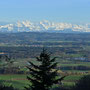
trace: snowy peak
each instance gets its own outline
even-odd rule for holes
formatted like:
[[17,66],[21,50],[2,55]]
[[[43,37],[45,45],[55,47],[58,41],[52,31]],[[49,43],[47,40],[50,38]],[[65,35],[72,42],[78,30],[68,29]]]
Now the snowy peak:
[[70,31],[77,32],[75,31],[80,32],[90,32],[90,24],[86,24],[82,25],[81,24],[77,25],[79,24],[64,23],[56,22],[58,23],[54,22],[50,22],[46,20],[38,22],[34,22],[34,23],[30,21],[26,21],[28,20],[24,21],[19,21],[14,24],[10,24],[0,25],[0,32],[31,32],[36,31],[34,32],[38,31],[41,32],[45,31],[43,32],[48,31],[46,32],[51,31],[51,32],[54,31],[66,31],[66,32]]

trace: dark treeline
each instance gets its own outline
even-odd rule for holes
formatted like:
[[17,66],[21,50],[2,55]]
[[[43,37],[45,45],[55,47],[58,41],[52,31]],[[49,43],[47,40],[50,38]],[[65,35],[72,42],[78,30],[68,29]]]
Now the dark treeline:
[[85,71],[86,69],[86,71],[89,70],[90,70],[90,67],[88,66],[82,66],[79,65],[75,66],[64,66],[58,67],[58,69],[63,70],[80,70]]
[[[41,51],[43,47],[30,47],[24,46],[16,47],[12,46],[8,47],[1,46],[0,48],[0,52],[3,52],[9,55],[14,58],[25,58],[34,57],[38,55],[39,55],[39,54]],[[81,50],[83,49],[80,47],[81,48],[77,47],[46,47],[50,52],[54,52],[51,54],[56,55],[60,55],[62,53],[70,54],[74,54],[77,53],[78,55],[79,52],[75,50]],[[78,49],[78,48],[79,48],[80,49]]]
[[0,34],[0,43],[15,43],[13,44],[27,43],[30,41],[30,42],[35,41],[89,41],[90,39],[90,33],[43,33],[33,32],[27,33],[23,32],[25,33],[4,33]]

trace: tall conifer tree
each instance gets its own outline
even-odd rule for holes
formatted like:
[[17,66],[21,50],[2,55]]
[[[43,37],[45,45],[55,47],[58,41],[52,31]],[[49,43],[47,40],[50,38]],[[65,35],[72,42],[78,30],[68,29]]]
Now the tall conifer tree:
[[48,52],[47,54],[47,50],[43,49],[43,50],[38,58],[37,56],[36,59],[39,63],[39,65],[35,65],[34,63],[30,62],[29,61],[30,65],[31,66],[28,66],[29,71],[30,69],[30,76],[27,77],[28,81],[29,80],[31,84],[28,88],[26,87],[25,86],[26,90],[50,90],[50,88],[54,85],[52,84],[56,84],[61,81],[64,77],[58,79],[58,77],[56,80],[57,75],[58,76],[56,68],[57,64],[57,62],[55,62],[56,58],[57,57],[52,58],[51,60],[50,55]]

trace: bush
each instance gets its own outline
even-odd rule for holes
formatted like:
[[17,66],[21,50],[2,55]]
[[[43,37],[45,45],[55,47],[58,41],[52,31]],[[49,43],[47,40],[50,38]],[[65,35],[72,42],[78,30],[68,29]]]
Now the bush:
[[69,89],[62,87],[58,87],[51,89],[52,90],[69,90]]
[[73,90],[90,90],[90,75],[85,75],[87,76],[82,77],[76,84]]
[[18,90],[12,87],[13,86],[8,86],[0,85],[0,90]]

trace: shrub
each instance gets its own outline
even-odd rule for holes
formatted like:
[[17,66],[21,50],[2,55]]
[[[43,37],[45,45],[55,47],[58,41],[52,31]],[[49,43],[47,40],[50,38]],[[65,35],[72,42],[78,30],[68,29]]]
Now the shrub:
[[83,77],[78,81],[73,89],[74,90],[90,90],[90,75],[87,75]]

